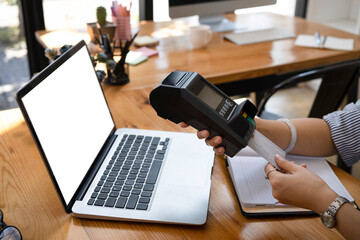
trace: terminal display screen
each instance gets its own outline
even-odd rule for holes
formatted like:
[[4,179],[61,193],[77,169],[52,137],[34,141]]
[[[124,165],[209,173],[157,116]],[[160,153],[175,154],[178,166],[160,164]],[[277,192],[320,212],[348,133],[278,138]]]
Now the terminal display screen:
[[204,84],[204,85],[197,95],[198,97],[212,108],[213,108],[215,111],[220,104],[221,104],[224,99],[221,95],[220,95],[214,90],[210,87],[208,85]]

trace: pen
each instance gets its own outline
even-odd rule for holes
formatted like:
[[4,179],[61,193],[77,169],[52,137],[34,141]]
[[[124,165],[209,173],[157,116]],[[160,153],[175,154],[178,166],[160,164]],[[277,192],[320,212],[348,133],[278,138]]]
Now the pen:
[[323,47],[324,46],[327,39],[327,36],[325,35],[322,41],[321,47],[322,46]]
[[319,32],[315,32],[315,41],[318,46],[321,46],[321,37]]

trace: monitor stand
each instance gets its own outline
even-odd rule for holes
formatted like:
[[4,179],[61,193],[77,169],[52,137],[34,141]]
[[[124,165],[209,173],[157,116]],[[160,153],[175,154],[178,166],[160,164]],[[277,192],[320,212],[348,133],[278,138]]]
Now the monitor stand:
[[199,16],[199,22],[200,24],[209,25],[211,28],[213,32],[224,32],[237,30],[241,29],[245,29],[245,27],[244,26],[240,26],[231,21],[227,20],[224,15],[207,15],[205,16]]

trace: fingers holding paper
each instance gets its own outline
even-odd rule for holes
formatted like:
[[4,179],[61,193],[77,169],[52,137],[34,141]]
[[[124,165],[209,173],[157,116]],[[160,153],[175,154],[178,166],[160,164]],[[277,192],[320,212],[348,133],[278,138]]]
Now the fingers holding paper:
[[267,164],[265,168],[265,172],[272,186],[272,193],[275,198],[279,200],[279,202],[292,205],[303,208],[310,209],[318,213],[323,213],[330,204],[329,199],[335,199],[337,195],[334,191],[330,189],[326,183],[318,176],[311,172],[303,165],[298,165],[292,162],[286,160],[280,156],[276,155],[275,160],[278,165],[283,171],[274,171],[275,168],[270,164]]

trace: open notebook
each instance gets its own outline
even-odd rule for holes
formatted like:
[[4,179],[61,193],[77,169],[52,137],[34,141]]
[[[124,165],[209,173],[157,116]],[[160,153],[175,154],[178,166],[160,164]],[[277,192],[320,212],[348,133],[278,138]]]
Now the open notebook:
[[299,34],[295,42],[296,47],[297,46],[308,47],[319,48],[323,48],[337,50],[349,51],[353,51],[354,47],[354,39],[340,38],[338,38],[330,36],[320,36],[320,43],[317,43],[315,38],[314,35],[311,35]]
[[[283,214],[310,214],[315,212],[306,209],[298,208],[293,206],[280,204],[272,195],[272,189],[269,180],[265,180],[265,175],[264,168],[268,162],[254,151],[247,147],[232,158],[227,158],[228,169],[233,185],[239,201],[242,212],[245,216],[254,215]],[[335,174],[325,159],[316,157],[308,157],[292,155],[287,155],[286,159],[295,161],[299,164],[306,163],[308,169],[321,177],[334,191],[352,201],[354,200]]]

